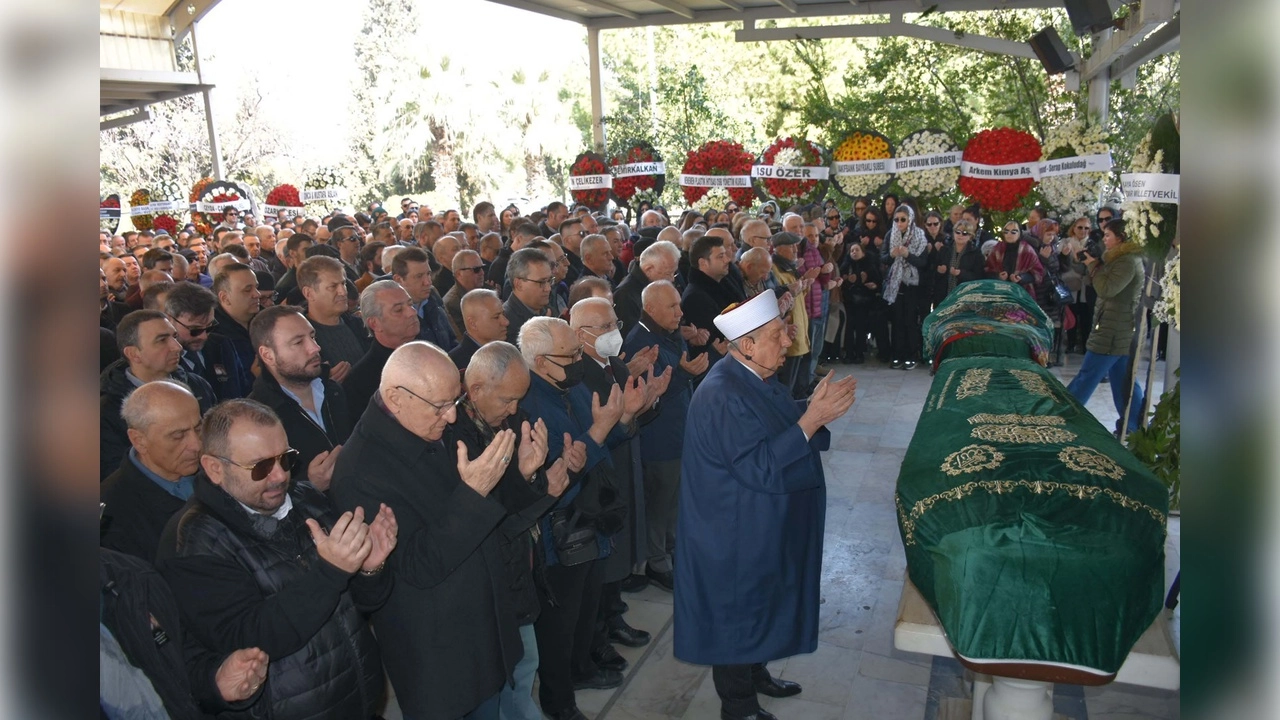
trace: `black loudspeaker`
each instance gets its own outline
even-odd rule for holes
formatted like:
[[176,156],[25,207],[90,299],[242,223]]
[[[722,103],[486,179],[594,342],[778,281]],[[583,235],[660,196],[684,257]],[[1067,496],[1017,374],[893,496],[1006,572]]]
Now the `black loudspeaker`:
[[1113,22],[1113,15],[1108,0],[1065,0],[1064,4],[1075,33],[1079,36],[1086,36],[1111,26]]
[[1040,31],[1030,38],[1028,42],[1037,56],[1044,66],[1049,75],[1061,74],[1074,65],[1074,60],[1070,55],[1062,39],[1053,27],[1049,26]]

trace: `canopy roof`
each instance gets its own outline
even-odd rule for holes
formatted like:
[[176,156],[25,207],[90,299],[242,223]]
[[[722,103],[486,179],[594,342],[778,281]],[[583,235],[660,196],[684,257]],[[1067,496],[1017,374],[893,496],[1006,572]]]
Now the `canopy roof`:
[[[182,72],[177,65],[176,44],[219,0],[100,0],[100,117],[133,110],[138,112],[128,117],[134,121],[146,119],[145,106],[208,89],[199,72]],[[109,124],[117,125],[129,119],[114,119]]]
[[1061,0],[906,0],[671,0],[489,0],[497,3],[583,24],[589,27],[605,29],[677,24],[811,17],[869,15],[903,13],[921,13],[933,6],[939,12],[1048,8],[1064,6]]

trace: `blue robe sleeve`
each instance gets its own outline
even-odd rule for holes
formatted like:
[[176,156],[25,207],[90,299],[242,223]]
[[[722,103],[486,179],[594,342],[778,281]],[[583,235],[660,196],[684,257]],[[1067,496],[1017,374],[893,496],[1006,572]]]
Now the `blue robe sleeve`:
[[[721,456],[732,458],[731,471],[734,478],[747,489],[772,494],[784,494],[823,486],[823,475],[813,472],[811,454],[814,450],[798,424],[793,423],[780,433],[773,433],[740,398],[734,397],[723,404],[717,427],[734,429],[720,434]],[[825,433],[829,440],[829,432],[824,429],[815,435],[814,439]]]

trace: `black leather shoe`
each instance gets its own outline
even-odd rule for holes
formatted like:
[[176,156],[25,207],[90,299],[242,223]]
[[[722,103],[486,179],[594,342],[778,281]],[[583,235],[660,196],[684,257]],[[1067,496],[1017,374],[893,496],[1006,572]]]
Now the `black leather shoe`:
[[637,574],[631,574],[619,582],[619,587],[622,592],[634,593],[639,592],[649,585],[649,580],[645,575]]
[[631,627],[622,618],[617,618],[609,629],[608,638],[611,642],[615,642],[631,648],[642,647],[650,642],[652,636],[648,632]]
[[588,720],[576,706],[566,710],[554,713],[550,712],[544,712],[544,716],[552,720]]
[[770,677],[766,680],[758,680],[754,682],[755,689],[760,694],[775,698],[781,698],[790,697],[799,694],[802,689],[799,683],[791,681],[783,680],[776,678]]
[[599,668],[597,673],[589,678],[579,679],[575,679],[573,683],[574,690],[593,689],[611,689],[619,687],[623,681],[623,676],[619,671],[603,668]]
[[652,584],[668,592],[673,592],[674,584],[673,571],[657,571],[651,568],[647,567],[645,571],[645,575]]
[[603,669],[616,671],[620,673],[625,672],[629,666],[627,661],[616,650],[611,644],[607,643],[600,648],[595,649],[591,653],[591,658],[596,665]]
[[753,714],[744,716],[735,716],[721,711],[721,720],[778,720],[774,715],[762,709]]

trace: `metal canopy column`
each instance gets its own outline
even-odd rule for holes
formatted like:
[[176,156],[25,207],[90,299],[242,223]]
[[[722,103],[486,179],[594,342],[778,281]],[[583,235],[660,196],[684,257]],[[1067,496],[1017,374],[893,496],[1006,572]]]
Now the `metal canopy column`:
[[205,82],[202,71],[201,56],[198,43],[198,22],[191,25],[192,45],[195,68],[199,83],[203,86],[202,94],[212,161],[212,175],[215,179],[220,181],[224,179],[222,158],[219,143],[214,124],[211,96],[212,87]]
[[[1108,66],[1100,70],[1098,74],[1089,79],[1087,89],[1088,109],[1098,120],[1101,126],[1105,127],[1109,120],[1109,99],[1110,93],[1111,71]],[[1093,40],[1093,48],[1098,48],[1110,38],[1113,32],[1110,28],[1094,35]]]
[[600,30],[596,27],[587,27],[587,34],[589,61],[589,80],[591,99],[592,129],[593,146],[595,151],[601,153],[605,152],[605,139],[603,121],[602,69],[600,57],[599,38]]

